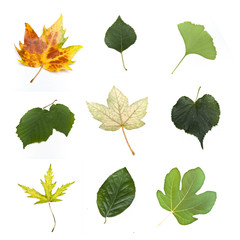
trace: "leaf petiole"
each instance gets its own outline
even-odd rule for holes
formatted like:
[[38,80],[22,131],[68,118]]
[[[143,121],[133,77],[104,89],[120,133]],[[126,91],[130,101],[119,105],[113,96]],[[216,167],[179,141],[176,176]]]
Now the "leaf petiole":
[[54,221],[54,226],[51,232],[53,232],[56,226],[56,220],[51,207],[50,202],[49,203],[49,207],[53,217]]
[[55,100],[51,103],[47,105],[44,107],[42,108],[44,109],[48,107],[49,106],[53,105],[57,100],[58,99]]
[[123,125],[121,125],[124,136],[126,141],[128,145],[130,150],[131,150],[132,154],[135,155],[135,153],[132,149],[127,139],[124,129]]
[[173,212],[174,211],[169,211],[171,212],[158,224],[158,228]]
[[194,102],[195,104],[198,98],[199,93],[201,88],[201,85],[198,89],[198,90],[195,102]]
[[173,74],[178,67],[186,56],[186,54],[185,54],[178,64],[172,72],[171,74]]
[[43,64],[35,76],[30,82],[31,84],[33,82],[40,72],[42,70],[43,66]]
[[121,57],[124,69],[127,71],[127,69],[126,69],[123,57],[123,53],[121,51]]

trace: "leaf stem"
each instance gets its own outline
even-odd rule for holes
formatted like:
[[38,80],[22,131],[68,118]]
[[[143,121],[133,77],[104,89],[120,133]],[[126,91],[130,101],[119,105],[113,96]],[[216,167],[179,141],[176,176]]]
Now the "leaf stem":
[[127,139],[124,129],[123,125],[121,125],[124,136],[126,141],[128,145],[130,150],[131,150],[132,154],[135,155],[135,154],[130,145]]
[[51,207],[50,202],[49,203],[49,207],[53,217],[54,221],[54,226],[52,230],[52,232],[53,232],[56,226],[56,220]]
[[43,64],[35,76],[30,82],[31,84],[34,80],[38,75],[42,69],[43,68]]
[[104,224],[106,224],[107,220],[106,216],[105,219]]
[[121,51],[121,56],[124,69],[127,71],[127,69],[126,69],[124,61],[122,52]]
[[173,212],[171,210],[170,213],[158,224],[158,228]]
[[186,56],[186,54],[185,54],[178,64],[172,72],[171,74],[173,74],[178,67]]
[[198,89],[198,90],[195,102],[194,102],[195,104],[198,98],[199,93],[201,88],[201,85]]
[[57,100],[58,99],[55,100],[51,103],[47,105],[44,107],[42,108],[44,109],[48,107],[49,106],[53,105]]

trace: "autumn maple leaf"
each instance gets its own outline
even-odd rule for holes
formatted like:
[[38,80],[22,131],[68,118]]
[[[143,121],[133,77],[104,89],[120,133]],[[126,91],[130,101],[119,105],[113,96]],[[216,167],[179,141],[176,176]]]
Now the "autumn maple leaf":
[[24,45],[19,41],[20,50],[15,46],[17,51],[21,58],[20,63],[32,67],[40,67],[40,69],[36,75],[31,81],[32,82],[40,72],[42,68],[52,72],[63,70],[72,70],[68,65],[75,62],[71,60],[78,50],[82,48],[80,45],[70,46],[66,48],[62,48],[63,44],[66,42],[67,38],[64,38],[65,30],[63,30],[62,15],[60,17],[50,28],[46,29],[44,25],[42,34],[39,38],[38,36],[29,24],[25,23],[25,30]]

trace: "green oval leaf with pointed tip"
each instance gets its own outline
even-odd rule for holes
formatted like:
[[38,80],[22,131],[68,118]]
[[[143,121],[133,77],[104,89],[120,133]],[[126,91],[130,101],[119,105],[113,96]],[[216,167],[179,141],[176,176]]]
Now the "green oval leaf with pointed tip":
[[[120,16],[116,20],[111,27],[109,27],[105,35],[105,39],[104,40],[106,44],[109,48],[112,48],[121,53],[135,43],[137,37],[135,32],[134,29],[123,21]],[[124,66],[125,70],[126,70],[125,66]],[[123,66],[124,64],[124,62],[123,61]]]
[[110,175],[100,188],[97,194],[97,205],[100,213],[105,219],[108,217],[113,217],[121,213],[129,207],[134,199],[135,195],[135,185],[133,180],[126,168],[123,168]]
[[180,182],[181,178],[179,170],[176,168],[172,169],[166,176],[165,180],[164,187],[165,194],[159,190],[157,192],[157,196],[160,206],[166,210],[171,212],[175,216],[177,220],[180,224],[185,225],[190,224],[198,219],[192,216],[199,214],[205,214],[210,212],[215,203],[216,199],[216,192],[211,191],[207,191],[198,195],[196,194],[201,188],[204,182],[205,178],[204,172],[199,168],[192,169],[185,173],[182,179],[182,185],[180,191]]
[[52,121],[51,114],[46,110],[39,108],[35,108],[30,110],[21,118],[19,125],[17,127],[17,134],[18,136],[21,140],[23,144],[23,148],[32,143],[36,143],[37,142],[39,143],[43,141],[47,141],[47,140],[52,133],[53,128],[52,127]]
[[181,97],[173,107],[171,112],[173,122],[177,128],[182,129],[187,133],[191,134],[195,136],[199,139],[202,149],[203,147],[203,140],[207,132],[212,129],[212,127],[217,125],[219,120],[220,114],[220,110],[219,105],[215,99],[210,95],[205,95],[194,102],[189,98],[185,96]]
[[62,104],[54,104],[50,107],[50,111],[53,121],[53,128],[58,131],[64,133],[67,137],[71,129],[75,119],[74,120],[74,115],[69,109],[69,108]]
[[207,31],[203,30],[206,28],[202,25],[200,25],[194,24],[190,22],[183,22],[185,23],[178,24],[178,28],[181,35],[184,41],[185,45],[185,54],[184,56],[172,73],[173,73],[180,64],[185,57],[189,54],[197,54],[205,58],[213,60],[216,58],[217,52],[213,42],[212,38]]

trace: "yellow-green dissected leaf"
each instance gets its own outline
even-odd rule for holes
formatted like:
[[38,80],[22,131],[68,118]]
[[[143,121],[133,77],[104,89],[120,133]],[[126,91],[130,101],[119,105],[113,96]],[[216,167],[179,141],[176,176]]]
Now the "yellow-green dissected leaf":
[[[66,48],[61,48],[67,39],[68,38],[64,38],[65,30],[63,30],[62,15],[60,17],[50,28],[46,29],[44,25],[42,34],[39,38],[38,36],[29,24],[25,23],[25,31],[24,44],[19,42],[20,49],[16,48],[18,53],[21,58],[20,62],[25,65],[32,67],[41,67],[39,71],[43,68],[49,71],[53,72],[63,70],[72,70],[68,65],[74,63],[72,59],[78,50],[82,48],[80,45],[70,46]],[[38,74],[31,80],[33,81]]]
[[[145,123],[141,119],[146,115],[146,111],[148,103],[148,97],[135,102],[129,106],[127,97],[123,95],[121,91],[115,87],[113,87],[108,96],[107,103],[108,107],[101,104],[95,103],[91,103],[87,102],[88,108],[94,118],[102,123],[100,126],[102,129],[110,131],[115,131],[122,128],[125,138],[126,138],[125,131],[124,133],[124,128],[129,130],[138,128],[142,127]],[[133,154],[134,154],[130,146],[129,146]],[[128,146],[129,144],[127,140]]]
[[18,184],[23,190],[26,190],[24,191],[30,195],[27,197],[31,198],[35,198],[40,200],[39,201],[35,203],[35,204],[48,202],[47,197],[41,194],[37,191],[35,189],[31,188]]
[[18,184],[25,192],[29,194],[28,198],[35,198],[39,200],[34,204],[47,203],[48,201],[50,209],[53,216],[55,225],[54,226],[52,231],[54,230],[56,223],[55,218],[52,211],[50,204],[50,202],[52,202],[63,201],[60,199],[58,199],[58,197],[64,195],[68,187],[74,183],[74,182],[63,185],[59,188],[58,188],[54,194],[52,194],[52,191],[56,184],[56,182],[53,183],[52,181],[54,176],[53,177],[53,172],[51,166],[51,164],[46,174],[44,177],[45,183],[42,179],[41,182],[41,183],[44,189],[45,195],[43,195],[34,189]]

